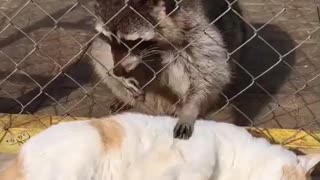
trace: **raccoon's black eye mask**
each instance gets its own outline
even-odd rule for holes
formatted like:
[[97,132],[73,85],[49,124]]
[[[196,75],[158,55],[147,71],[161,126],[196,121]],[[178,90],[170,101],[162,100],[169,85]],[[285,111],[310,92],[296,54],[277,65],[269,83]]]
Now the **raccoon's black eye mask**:
[[101,39],[102,39],[112,46],[124,46],[124,47],[128,46],[130,48],[134,47],[136,45],[142,41],[142,40],[143,39],[139,38],[135,40],[128,40],[121,38],[117,38],[114,36],[112,34],[110,38],[105,36],[106,35],[101,34],[99,35]]
[[120,41],[130,48],[131,48],[135,47],[139,42],[140,44],[144,42],[141,38],[137,38],[139,39],[133,40],[120,39]]
[[[107,42],[111,44],[111,46],[122,46],[130,48],[130,49],[135,47],[137,46],[142,47],[146,47],[151,46],[156,44],[156,41],[152,40],[150,40],[146,41],[141,38],[135,39],[137,40],[129,40],[122,38],[117,39],[116,37],[112,36],[112,39]],[[120,43],[119,41],[120,39]]]

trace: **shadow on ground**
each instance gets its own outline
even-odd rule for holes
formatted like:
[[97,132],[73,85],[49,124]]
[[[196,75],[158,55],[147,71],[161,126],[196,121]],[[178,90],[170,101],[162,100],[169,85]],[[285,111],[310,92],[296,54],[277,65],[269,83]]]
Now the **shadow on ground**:
[[[295,46],[294,42],[290,35],[275,25],[267,25],[261,29],[253,39],[245,45],[243,49],[245,53],[238,65],[235,74],[234,73],[235,78],[232,84],[228,88],[226,93],[229,98],[234,98],[231,103],[237,108],[233,108],[233,113],[236,125],[248,125],[255,122],[253,122],[261,112],[262,109],[272,101],[272,96],[278,93],[279,90],[289,77],[292,70],[290,67],[294,65],[296,60],[294,51],[290,52]],[[256,28],[263,26],[263,24],[255,23],[251,24]],[[253,31],[248,34],[249,38],[254,36]],[[289,52],[289,54],[283,57],[280,57]]]

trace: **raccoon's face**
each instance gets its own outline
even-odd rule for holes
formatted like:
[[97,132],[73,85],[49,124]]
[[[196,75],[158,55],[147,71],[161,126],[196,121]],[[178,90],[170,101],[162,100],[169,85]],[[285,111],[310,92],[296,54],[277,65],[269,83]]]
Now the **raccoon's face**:
[[[154,27],[161,21],[171,21],[169,17],[167,17],[169,13],[174,12],[177,6],[175,0],[97,0],[96,11],[102,20],[100,23],[100,29],[103,29],[107,34],[111,34],[115,35],[119,38],[133,41],[138,39],[142,39],[147,41],[157,38],[157,31],[162,30]],[[167,24],[167,22],[163,22]]]
[[131,97],[137,99],[144,98],[145,93],[143,88],[144,88],[155,78],[156,74],[162,66],[160,52],[151,41],[144,42],[137,44],[136,41],[123,41],[119,42],[114,39],[110,39],[101,34],[100,37],[95,39],[92,44],[89,57],[93,59],[92,63],[98,76],[103,79],[104,83],[115,91],[119,91],[124,96],[120,98],[127,98]]
[[[126,83],[130,83],[125,86],[136,87],[133,89],[140,89],[152,81],[155,77],[157,73],[162,66],[161,56],[161,51],[158,46],[164,46],[168,48],[167,44],[162,41],[163,40],[158,33],[163,34],[163,28],[168,26],[173,27],[175,26],[171,18],[166,15],[171,14],[176,7],[176,0],[96,0],[96,13],[101,18],[97,21],[95,29],[103,34],[108,40],[110,44],[114,63],[113,74]],[[176,38],[175,31],[178,28],[167,28],[166,32]],[[137,46],[135,45],[141,41],[144,41]],[[160,26],[155,27],[156,23]]]
[[140,89],[146,85],[150,82],[155,78],[156,74],[162,67],[161,55],[161,51],[155,42],[151,41],[143,41],[140,39],[133,41],[129,40],[125,40],[117,41],[114,38],[110,43],[114,64],[113,73],[115,76],[130,80],[134,86],[138,89]]

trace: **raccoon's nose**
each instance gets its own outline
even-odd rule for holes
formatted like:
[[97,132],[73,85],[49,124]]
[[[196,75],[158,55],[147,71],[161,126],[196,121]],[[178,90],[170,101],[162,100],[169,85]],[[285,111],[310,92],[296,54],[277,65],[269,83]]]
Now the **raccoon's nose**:
[[124,68],[122,67],[115,67],[113,70],[114,75],[116,75],[118,77],[122,77],[126,76],[126,72]]

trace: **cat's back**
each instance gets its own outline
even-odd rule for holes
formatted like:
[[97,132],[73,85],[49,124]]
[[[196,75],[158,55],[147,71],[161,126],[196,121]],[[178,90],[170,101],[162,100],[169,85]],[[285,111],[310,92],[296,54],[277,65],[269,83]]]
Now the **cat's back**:
[[125,113],[112,117],[111,119],[119,123],[124,129],[124,140],[122,144],[123,153],[129,164],[135,164],[125,171],[129,174],[133,174],[137,177],[133,179],[141,179],[143,177],[148,177],[148,179],[188,179],[191,177],[195,177],[191,179],[209,179],[212,173],[217,158],[215,150],[216,145],[214,132],[213,129],[216,123],[202,121],[196,124],[193,136],[188,140],[174,139],[172,133],[177,119],[167,116],[155,116],[130,113]]
[[[137,113],[121,113],[110,118],[118,122],[126,129],[126,133],[138,133],[135,135],[141,135],[145,134],[147,136],[164,136],[169,138],[167,139],[173,140],[172,136],[173,130],[178,119],[173,117],[167,116],[156,116]],[[200,119],[196,122],[194,130],[195,136],[190,139],[192,143],[194,139],[195,140],[205,139],[208,140],[227,135],[233,136],[235,133],[244,139],[252,137],[244,128],[238,127],[232,124],[221,122],[217,122],[212,120]]]
[[[173,142],[174,140],[172,137],[173,130],[178,120],[178,119],[173,117],[167,116],[156,116],[137,113],[123,113],[110,118],[120,123],[124,127],[127,134],[131,134],[133,133],[137,136],[147,136],[150,138],[157,138],[162,137],[167,139]],[[203,120],[199,120],[196,124],[197,127],[194,129],[195,137],[190,139],[192,143],[195,140],[205,139],[209,140],[209,139],[214,137],[214,130],[219,123],[212,121]],[[208,138],[203,138],[204,135]],[[176,141],[179,142],[181,141]]]
[[228,152],[228,149],[240,148],[245,144],[249,144],[253,143],[258,145],[261,142],[254,142],[256,141],[244,128],[238,127],[232,124],[217,122],[210,120],[206,120],[200,119],[196,121],[193,136],[187,140],[174,139],[172,132],[178,119],[167,116],[156,116],[131,113],[123,113],[112,118],[120,124],[124,129],[124,137],[123,148],[125,149],[130,148],[130,153],[151,152],[157,152],[157,149],[164,149],[170,153],[174,153],[178,151],[182,157],[187,158],[184,160],[194,163],[205,162],[205,163],[216,160],[215,153],[221,153]]
[[[209,167],[213,168],[219,157],[224,157],[224,162],[232,162],[233,157],[229,154],[237,153],[241,153],[246,156],[250,156],[250,154],[258,152],[269,146],[267,140],[253,138],[251,134],[244,128],[231,124],[206,120],[196,120],[193,136],[189,139],[185,140],[174,139],[172,133],[177,120],[178,119],[166,116],[156,116],[126,113],[113,117],[125,128],[125,139],[123,143],[123,149],[129,150],[126,154],[143,155],[144,158],[149,159],[147,158],[162,157],[165,153],[168,158],[166,158],[168,164],[174,164],[178,167]],[[252,147],[250,150],[242,151],[243,146]]]
[[[196,121],[193,137],[187,140],[173,139],[172,134],[177,119],[165,116],[153,116],[129,113],[123,113],[112,118],[124,128],[125,136],[123,143],[123,150],[127,160],[131,159],[132,167],[127,169],[128,174],[135,174],[137,179],[141,179],[141,177],[149,177],[149,179],[210,179],[214,172],[219,171],[214,168],[223,167],[231,167],[234,161],[235,155],[240,155],[235,158],[245,162],[248,157],[251,162],[252,154],[258,153],[271,146],[264,140],[254,138],[243,128],[230,124],[206,120],[200,120]],[[244,146],[249,147],[246,151],[242,151]],[[173,177],[161,177],[169,174]],[[171,175],[170,172],[176,172]],[[228,177],[227,179],[233,179]]]

